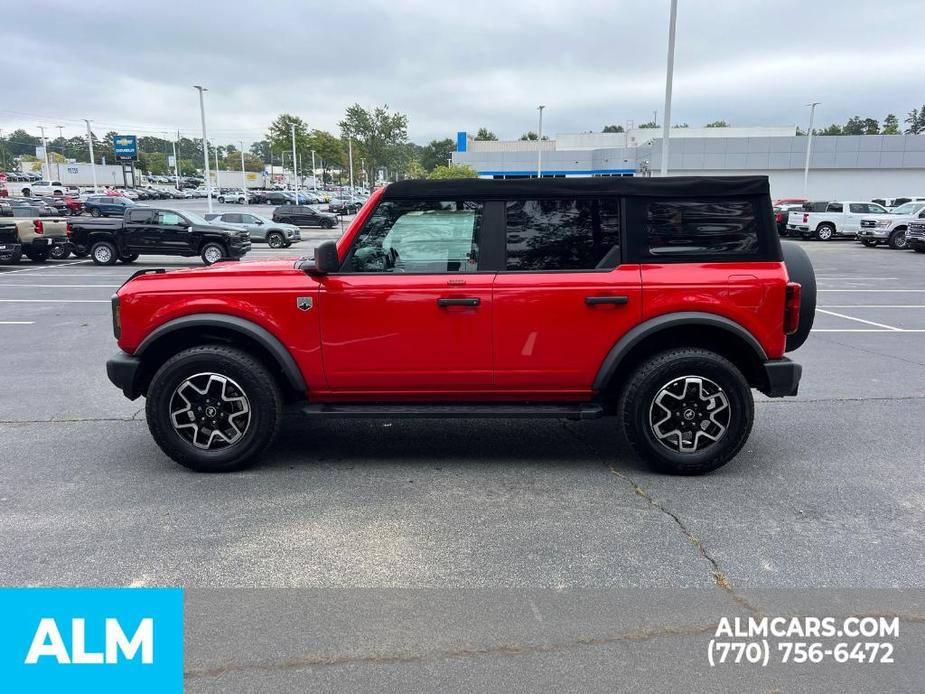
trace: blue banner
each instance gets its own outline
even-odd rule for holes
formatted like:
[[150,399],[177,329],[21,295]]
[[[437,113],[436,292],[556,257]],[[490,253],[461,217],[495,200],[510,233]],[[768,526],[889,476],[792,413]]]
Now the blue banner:
[[116,159],[125,161],[137,159],[137,137],[134,135],[117,135],[113,138],[114,154]]
[[0,690],[6,694],[70,694],[131,692],[135,694],[180,694],[183,690],[183,590],[176,588],[103,588],[0,588]]

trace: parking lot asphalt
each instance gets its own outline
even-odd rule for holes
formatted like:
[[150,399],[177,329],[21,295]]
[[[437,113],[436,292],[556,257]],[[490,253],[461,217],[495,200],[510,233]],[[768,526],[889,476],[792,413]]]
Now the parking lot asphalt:
[[[925,417],[925,255],[841,242],[801,242],[814,262],[820,288],[814,334],[792,357],[804,365],[800,396],[780,401],[757,397],[754,432],[742,453],[725,467],[705,477],[677,478],[652,474],[623,447],[611,419],[582,422],[507,420],[310,421],[287,415],[279,438],[261,466],[231,475],[196,475],[176,465],[157,449],[145,427],[142,399],[131,403],[106,380],[104,362],[116,348],[111,332],[109,296],[139,268],[195,266],[199,260],[144,257],[131,266],[97,267],[85,259],[0,267],[0,344],[4,345],[0,399],[0,585],[179,585],[189,588],[301,588],[315,590],[316,607],[349,589],[415,590],[403,597],[362,595],[342,615],[320,609],[314,619],[328,632],[291,645],[237,669],[197,641],[187,658],[190,691],[264,691],[267,680],[286,690],[296,673],[312,672],[313,681],[412,682],[425,674],[447,683],[468,667],[476,682],[502,669],[505,643],[522,643],[522,668],[552,673],[546,687],[579,666],[618,678],[619,666],[647,648],[655,655],[703,638],[697,628],[721,615],[771,610],[767,589],[845,588],[922,590],[925,561],[925,447],[919,432]],[[604,609],[609,597],[632,594],[635,602],[608,626],[575,633],[529,606],[530,595],[561,595],[563,591]],[[327,649],[359,622],[379,623],[404,600],[409,611],[422,614],[436,601],[456,601],[457,622],[429,620],[417,641],[379,626],[334,654]],[[279,618],[234,601],[221,614],[271,632]],[[693,590],[704,610],[671,610],[655,589]],[[255,245],[248,259],[303,255],[325,234],[317,233],[293,248],[278,251]],[[502,591],[521,591],[517,610],[472,613]],[[536,643],[586,645],[573,661]],[[201,611],[228,598],[190,595],[187,608]],[[608,637],[645,627],[656,635],[634,640]],[[920,605],[908,627],[920,637],[924,620]],[[611,627],[632,613],[640,618],[622,632]],[[708,681],[692,680],[688,690],[709,690]],[[685,682],[683,663],[673,667],[678,682]],[[482,659],[478,668],[465,659],[474,652]]]

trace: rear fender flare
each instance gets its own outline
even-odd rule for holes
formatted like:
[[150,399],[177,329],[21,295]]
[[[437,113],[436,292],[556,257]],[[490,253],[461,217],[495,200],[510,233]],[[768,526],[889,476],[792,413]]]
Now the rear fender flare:
[[637,345],[647,338],[665,330],[682,326],[686,327],[699,325],[719,328],[740,339],[751,348],[757,358],[762,362],[768,361],[767,353],[756,338],[743,325],[723,316],[702,312],[680,312],[654,317],[644,322],[627,332],[611,349],[599,368],[592,387],[598,391],[604,390],[624,360]]

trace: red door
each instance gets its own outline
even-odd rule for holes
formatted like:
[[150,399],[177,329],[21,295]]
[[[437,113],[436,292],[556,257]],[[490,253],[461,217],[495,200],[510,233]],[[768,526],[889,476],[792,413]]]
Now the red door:
[[494,285],[495,359],[495,384],[499,392],[542,392],[544,399],[579,399],[588,397],[597,371],[613,345],[629,330],[639,323],[642,308],[640,270],[638,265],[622,265],[607,272],[505,273],[497,274]]
[[353,397],[374,399],[385,394],[411,398],[429,393],[459,395],[489,390],[492,383],[492,274],[447,275],[343,274],[323,278],[319,301],[323,357],[328,386],[331,392]]

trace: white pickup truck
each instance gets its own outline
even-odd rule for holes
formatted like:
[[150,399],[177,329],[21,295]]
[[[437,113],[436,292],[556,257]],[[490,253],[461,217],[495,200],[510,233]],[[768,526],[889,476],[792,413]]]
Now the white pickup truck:
[[890,218],[890,214],[882,205],[865,201],[833,201],[827,203],[823,211],[809,211],[818,208],[814,203],[807,203],[802,211],[789,212],[787,230],[792,235],[800,234],[805,238],[814,238],[825,241],[838,237],[855,237],[859,232],[861,219],[870,219],[877,220]]
[[903,204],[893,209],[888,219],[865,218],[861,220],[858,238],[863,245],[871,248],[884,242],[894,249],[904,249],[908,247],[906,234],[909,222],[925,220],[925,201],[916,201]]

